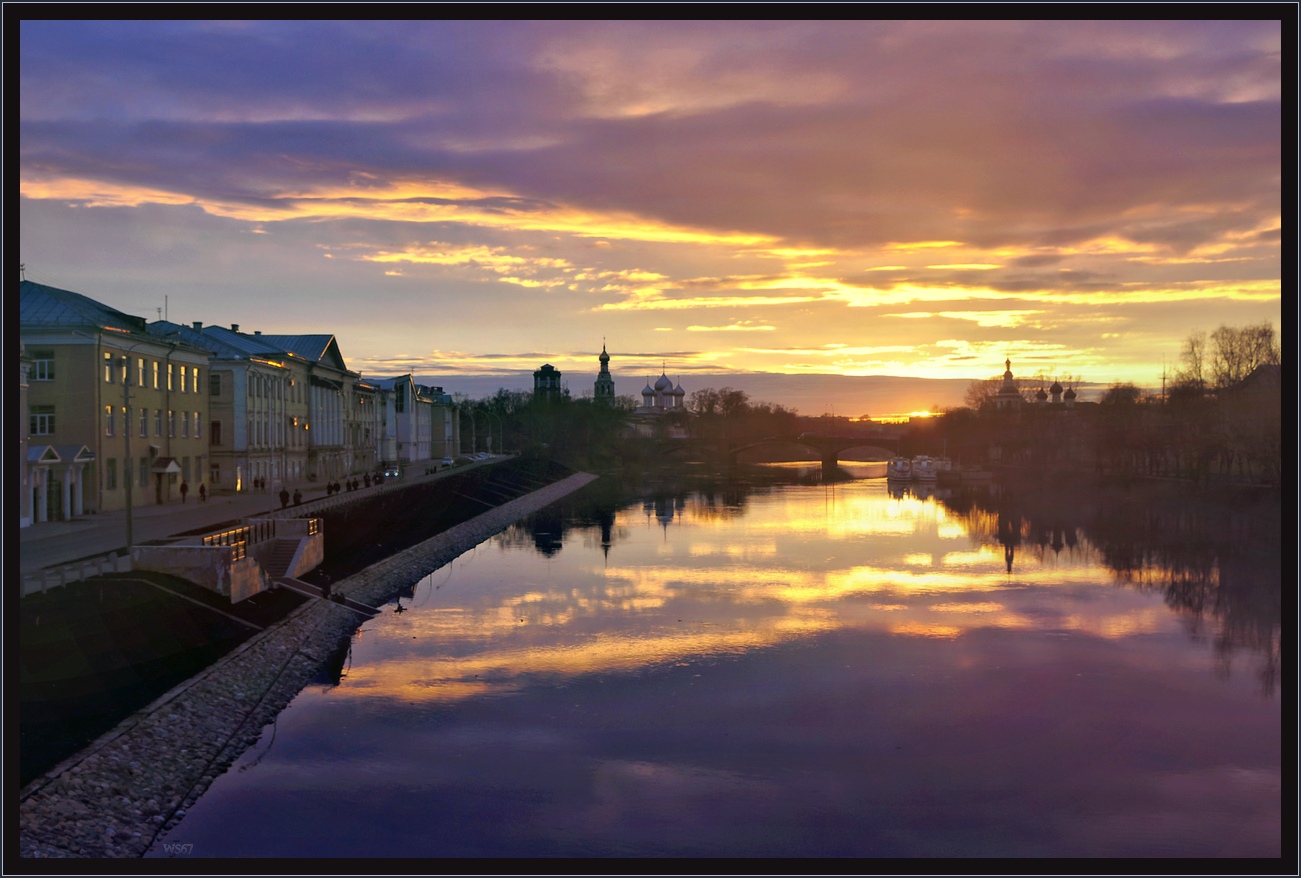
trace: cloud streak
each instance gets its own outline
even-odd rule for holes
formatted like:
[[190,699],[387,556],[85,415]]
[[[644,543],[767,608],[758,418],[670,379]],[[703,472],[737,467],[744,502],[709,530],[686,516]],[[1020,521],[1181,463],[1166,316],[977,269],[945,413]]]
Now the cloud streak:
[[[1011,351],[1056,351],[1064,371],[1100,370],[1092,379],[1152,381],[1189,330],[1281,318],[1281,26],[1278,21],[1026,22],[139,22],[23,22],[19,79],[22,260],[46,280],[141,314],[133,300],[173,297],[201,319],[336,333],[350,358],[382,364],[393,350],[429,350],[420,335],[436,331],[440,348],[464,351],[466,369],[502,350],[583,350],[605,337],[619,350],[653,349],[669,330],[722,339],[758,332],[781,342],[762,349],[720,347],[709,356],[739,370],[900,368],[909,374],[984,377]],[[815,352],[840,343],[854,349],[902,347],[893,357],[794,360],[776,350]],[[971,349],[960,364],[940,350],[963,326]]]

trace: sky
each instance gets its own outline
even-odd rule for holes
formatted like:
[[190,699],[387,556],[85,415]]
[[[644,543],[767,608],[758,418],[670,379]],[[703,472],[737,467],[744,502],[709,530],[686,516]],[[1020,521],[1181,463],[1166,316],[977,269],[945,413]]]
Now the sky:
[[[546,361],[563,370],[575,396],[590,391],[604,342],[620,395],[634,395],[662,369],[690,390],[730,383],[812,415],[826,410],[819,376],[947,379],[937,389],[1000,374],[1008,357],[1017,375],[1158,387],[1190,332],[1269,321],[1281,329],[1281,25],[1280,21],[1024,22],[133,22],[23,21],[20,28],[20,257],[28,279],[82,293],[131,314],[284,333],[334,333],[349,368],[374,376],[415,372],[456,391],[456,379],[528,374]],[[785,397],[764,396],[756,372],[808,377]],[[850,397],[837,411],[879,410],[878,399]],[[938,402],[921,390],[915,408]]]

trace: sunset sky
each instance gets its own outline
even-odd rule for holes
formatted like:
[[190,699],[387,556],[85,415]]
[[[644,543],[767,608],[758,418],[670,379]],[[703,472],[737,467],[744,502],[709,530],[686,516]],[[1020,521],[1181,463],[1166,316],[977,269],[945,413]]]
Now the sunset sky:
[[[620,394],[634,394],[663,367],[692,391],[696,376],[751,372],[970,379],[995,375],[1009,356],[1017,373],[1156,386],[1191,331],[1281,319],[1281,22],[770,22],[766,23],[362,22],[40,22],[21,23],[21,249],[28,279],[75,291],[152,320],[166,300],[168,317],[280,333],[334,333],[349,367],[370,375],[470,376],[557,365],[578,394],[589,389],[604,338]],[[823,410],[815,393],[782,401],[810,414]]]

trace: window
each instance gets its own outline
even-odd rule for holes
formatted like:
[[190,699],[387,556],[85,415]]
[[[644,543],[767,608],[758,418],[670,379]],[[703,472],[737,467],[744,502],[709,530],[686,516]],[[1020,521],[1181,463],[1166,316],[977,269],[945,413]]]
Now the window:
[[161,437],[163,434],[163,423],[162,410],[157,408],[154,415],[154,433],[155,437]]
[[198,389],[200,382],[200,368],[196,366],[192,371],[192,392],[196,394],[200,392]]
[[117,462],[115,458],[109,458],[106,462],[106,488],[110,490],[116,489],[117,485]]
[[115,436],[114,407],[110,405],[104,407],[104,414],[105,436]]
[[174,410],[168,410],[167,419],[168,417],[168,436],[172,438],[176,438],[176,419]]
[[106,383],[114,383],[113,354],[106,351],[104,354],[104,379]]
[[173,364],[167,363],[167,384],[166,389],[169,391],[173,390]]
[[145,439],[148,435],[148,408],[141,407],[139,415],[139,436]]
[[159,389],[159,370],[160,364],[157,360],[152,363],[152,386],[155,390]]
[[210,396],[220,396],[221,392],[221,373],[209,372],[209,392]]
[[138,375],[137,386],[144,387],[146,384],[146,360],[143,358],[138,358]]
[[221,426],[221,422],[215,420],[210,423],[210,446],[220,446],[222,443]]
[[189,418],[187,417],[185,412],[181,412],[179,420],[180,420],[181,438],[189,438]]
[[202,434],[201,425],[201,413],[196,410],[193,414],[193,437],[197,439],[201,438]]
[[54,357],[54,350],[37,350],[32,352],[34,362],[31,372],[31,380],[42,381],[54,380],[55,376]]
[[221,483],[220,473],[221,469],[219,464],[211,464],[209,471],[209,480],[212,485],[217,485]]
[[51,405],[32,405],[29,410],[30,418],[30,435],[52,435],[55,431],[55,407]]
[[180,392],[184,394],[187,390],[187,366],[180,366]]

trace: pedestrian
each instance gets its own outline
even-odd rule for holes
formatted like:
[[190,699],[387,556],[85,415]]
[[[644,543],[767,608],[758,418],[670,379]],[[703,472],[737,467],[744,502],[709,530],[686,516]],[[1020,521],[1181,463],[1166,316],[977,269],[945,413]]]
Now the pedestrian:
[[302,495],[300,490],[296,489],[293,495],[293,501],[295,506],[301,505],[302,499]]
[[282,509],[288,506],[290,498],[287,488],[282,487],[282,489],[279,494],[279,498],[282,504]]
[[184,503],[189,490],[189,487],[187,482],[183,480],[180,485],[180,491],[182,502]]
[[364,476],[364,485],[367,489],[371,486],[371,482],[370,473],[366,473]]
[[254,485],[255,491],[261,492],[264,487],[264,480],[260,478],[254,478]]
[[198,495],[201,502],[206,502],[207,498],[206,486],[202,483],[201,483],[198,490]]

